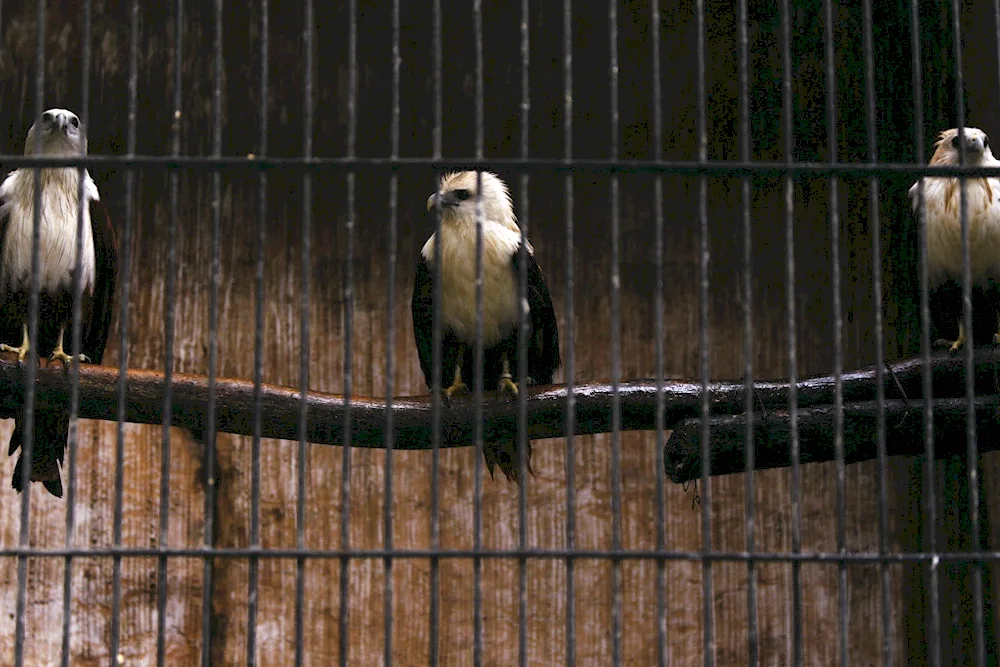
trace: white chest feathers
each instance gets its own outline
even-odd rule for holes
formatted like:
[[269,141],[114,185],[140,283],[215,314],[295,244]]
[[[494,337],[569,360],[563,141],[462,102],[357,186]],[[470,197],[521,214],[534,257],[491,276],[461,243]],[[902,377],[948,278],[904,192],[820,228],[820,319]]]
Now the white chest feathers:
[[[959,179],[929,177],[924,179],[924,199],[926,207],[927,252],[929,279],[932,286],[948,278],[961,281],[963,273],[963,263],[960,206]],[[1000,180],[994,178],[966,180],[966,208],[968,225],[971,274],[973,284],[984,284],[988,278],[1000,278]],[[910,188],[911,205],[917,207],[917,183]]]
[[[483,346],[487,348],[498,343],[513,332],[518,320],[517,276],[513,268],[512,259],[520,244],[520,234],[492,221],[483,223],[482,242],[482,316]],[[441,291],[443,304],[441,309],[443,330],[451,330],[464,344],[475,345],[476,327],[476,231],[474,225],[458,225],[443,223],[441,229]],[[435,235],[431,235],[421,252],[433,273]]]
[[[72,288],[73,271],[76,252],[79,202],[78,193],[79,173],[77,169],[43,169],[41,176],[40,243],[39,248],[40,288],[44,292],[52,293]],[[0,215],[10,216],[2,251],[2,266],[4,283],[14,290],[30,288],[30,279],[32,251],[34,195],[34,170],[24,169],[11,173],[0,186],[0,196],[5,201],[0,208]],[[90,176],[86,173],[84,187],[83,224],[83,247],[80,259],[82,286],[85,293],[92,293],[95,281],[96,264],[89,208],[90,201],[100,200],[97,188]]]

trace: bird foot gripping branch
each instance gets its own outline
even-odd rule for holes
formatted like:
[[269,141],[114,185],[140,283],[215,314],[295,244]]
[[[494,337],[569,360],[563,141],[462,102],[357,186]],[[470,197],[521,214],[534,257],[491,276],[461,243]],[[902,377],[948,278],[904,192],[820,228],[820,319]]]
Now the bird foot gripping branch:
[[30,351],[30,345],[27,324],[23,324],[23,339],[20,347],[15,347],[4,343],[0,343],[0,351],[16,352],[19,364],[24,364],[24,359]]
[[514,400],[518,395],[519,391],[516,383],[514,382],[509,374],[502,375],[498,383],[498,391],[502,396],[506,395],[509,400]]

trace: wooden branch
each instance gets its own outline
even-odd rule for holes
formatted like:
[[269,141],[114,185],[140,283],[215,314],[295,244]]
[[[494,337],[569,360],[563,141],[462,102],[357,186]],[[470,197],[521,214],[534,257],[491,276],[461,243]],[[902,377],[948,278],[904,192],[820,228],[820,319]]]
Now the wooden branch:
[[[885,402],[886,455],[920,455],[924,453],[924,401],[889,400]],[[747,415],[711,417],[710,422],[710,470],[712,475],[745,472],[745,442]],[[791,420],[787,411],[754,414],[754,469],[763,469],[790,466]],[[702,473],[701,448],[701,419],[684,419],[672,433],[665,446],[664,463],[668,478],[679,483],[699,478]],[[844,460],[849,463],[873,459],[877,456],[876,418],[877,405],[873,400],[844,404]],[[801,463],[828,461],[835,459],[833,438],[835,410],[832,404],[799,410],[798,423]],[[967,402],[963,397],[933,400],[934,455],[939,458],[966,454]],[[1000,450],[1000,395],[976,397],[975,403],[978,447],[980,452]]]
[[[430,449],[433,413],[428,395],[393,399],[393,442],[400,449]],[[83,365],[80,369],[80,418],[117,420],[117,367]],[[163,421],[164,374],[145,370],[129,370],[127,375],[125,417],[127,422],[157,424]],[[564,385],[528,389],[528,437],[534,439],[565,436],[567,391]],[[252,383],[244,380],[217,379],[217,430],[251,436],[254,410]],[[298,440],[299,391],[292,388],[264,384],[262,388],[262,437]],[[574,385],[576,435],[611,432],[612,387],[607,383],[589,383]],[[208,399],[207,380],[204,376],[173,374],[172,424],[198,431],[204,430]],[[311,391],[307,397],[309,418],[306,439],[314,443],[343,445],[344,397]],[[637,380],[620,383],[621,430],[654,430],[657,389],[652,380]],[[384,447],[385,400],[355,396],[351,401],[353,446]],[[442,447],[471,446],[474,436],[474,398],[461,398],[442,410]],[[665,428],[700,414],[700,383],[669,381],[663,387]],[[922,398],[922,363],[919,358],[895,363],[883,373],[886,399],[910,398],[911,403]],[[516,434],[517,403],[498,400],[492,392],[483,396],[484,437],[489,441],[513,438]],[[961,356],[939,354],[932,358],[934,397],[964,397],[964,362]],[[39,405],[67,406],[71,377],[60,365],[42,361],[36,378]],[[22,402],[24,371],[9,353],[0,355],[0,417],[11,417]],[[744,412],[744,382],[714,382],[709,385],[710,411],[718,416]],[[1000,351],[992,348],[976,351],[976,390],[984,394],[997,394]],[[876,396],[876,370],[869,368],[844,374],[844,401],[872,401]],[[832,377],[817,377],[798,382],[798,405],[804,409],[834,402]],[[758,408],[787,409],[788,384],[779,382],[758,382],[754,385]],[[742,468],[743,458],[729,469]],[[803,438],[803,447],[812,446]]]

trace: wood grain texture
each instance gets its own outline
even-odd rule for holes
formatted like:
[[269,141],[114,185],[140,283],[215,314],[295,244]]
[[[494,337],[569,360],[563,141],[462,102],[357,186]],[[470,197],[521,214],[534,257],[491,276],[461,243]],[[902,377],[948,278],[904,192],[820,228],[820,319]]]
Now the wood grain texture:
[[[432,168],[400,168],[395,301],[388,304],[389,170],[364,169],[356,175],[352,346],[345,350],[346,178],[334,169],[312,176],[312,224],[304,231],[302,177],[276,171],[268,173],[264,275],[263,380],[297,387],[301,346],[308,342],[310,390],[342,393],[346,359],[356,396],[382,396],[391,377],[394,395],[424,395],[406,308],[415,256],[431,229],[421,205],[435,186]],[[794,184],[795,338],[799,376],[830,373],[832,363],[830,221],[840,225],[845,369],[875,362],[872,238],[882,239],[886,357],[894,359],[915,353],[915,232],[903,222],[906,180],[888,176],[879,180],[880,219],[869,208],[866,181],[842,180],[834,219],[827,180],[800,179]],[[564,335],[563,358],[573,356],[575,382],[608,380],[611,368],[609,305],[610,181],[606,175],[572,176],[574,248],[567,252],[563,177],[536,174],[523,194],[515,172],[503,172],[549,281],[563,333],[571,315],[576,336]],[[566,485],[567,449],[563,438],[537,442],[527,492],[526,538],[529,546],[603,549],[612,546],[610,435],[573,439],[574,485]],[[889,459],[883,479],[876,461],[845,468],[845,548],[849,551],[920,549],[933,527],[943,548],[962,526],[928,526],[924,487],[943,500],[961,474],[941,467],[928,476],[918,459]],[[220,206],[218,376],[253,377],[256,227],[259,215],[256,176],[223,172]],[[350,456],[348,546],[373,549],[387,544],[382,511],[391,501],[393,546],[426,549],[430,536],[430,455],[417,450],[392,453],[392,499],[385,497],[386,452],[355,449]],[[797,629],[810,662],[826,664],[839,660],[837,565],[802,565],[802,613],[793,614],[790,565],[760,562],[755,567],[759,661],[788,665]],[[621,369],[623,379],[651,377],[656,373],[654,179],[647,175],[620,175]],[[164,171],[145,171],[136,178],[127,366],[153,370],[164,368],[169,179]],[[664,175],[664,373],[671,378],[698,380],[698,179]],[[178,373],[207,373],[212,226],[211,178],[203,169],[180,172],[173,360]],[[787,377],[789,348],[783,179],[751,179],[753,368],[755,377]],[[734,179],[709,179],[709,378],[739,377],[743,372],[742,183]],[[694,489],[668,484],[663,498],[656,498],[657,435],[621,433],[621,547],[655,548],[658,504],[664,508],[666,547],[695,552],[704,544]],[[129,2],[94,0],[89,122],[92,154],[125,153],[127,121]],[[607,5],[574,3],[573,156],[607,157],[610,143]],[[516,157],[521,133],[519,19],[506,3],[486,1],[484,148],[488,157]],[[254,6],[228,11],[223,36],[223,154],[258,154],[260,16]],[[695,17],[687,3],[661,4],[663,155],[684,160],[696,156]],[[383,157],[391,153],[391,2],[359,2],[357,154]],[[173,118],[174,18],[163,7],[140,9],[137,153],[168,155]],[[302,151],[302,9],[271,6],[267,155],[293,157]],[[564,155],[560,5],[530,3],[530,154],[558,159]],[[897,38],[909,9],[879,5],[875,22],[880,159],[914,160],[908,41]],[[347,123],[347,6],[316,3],[313,146],[317,155],[344,155]],[[637,1],[619,5],[621,157],[652,157],[650,5]],[[81,421],[75,454],[76,520],[68,541],[76,546],[108,546],[114,519],[115,423]],[[35,2],[6,2],[0,24],[0,123],[4,153],[19,152],[34,109]],[[823,29],[819,0],[793,9],[794,158],[826,160]],[[401,156],[429,156],[433,146],[432,15],[422,6],[401,2]],[[729,160],[740,156],[736,21],[731,3],[711,1],[707,8],[709,156]],[[750,16],[752,153],[755,159],[784,161],[778,15],[756,8]],[[184,3],[181,152],[205,156],[212,148],[212,7]],[[471,7],[444,15],[443,154],[468,158],[476,144]],[[158,543],[160,427],[124,425],[123,544]],[[108,664],[112,563],[107,558],[76,558],[72,564],[71,664]],[[566,660],[566,568],[559,561],[531,560],[527,566],[527,663],[558,664]],[[837,6],[835,32],[840,160],[867,160],[859,9]],[[294,655],[295,562],[260,559],[256,646],[259,665],[288,664]],[[169,545],[203,544],[206,479],[202,448],[178,428],[170,431]],[[298,443],[261,442],[260,531],[262,547],[295,547]],[[426,664],[429,651],[429,562],[399,559],[391,565],[394,664]],[[240,547],[250,540],[251,437],[217,436],[215,544]],[[611,663],[611,564],[583,560],[574,566],[576,663]],[[666,562],[667,653],[672,665],[703,661],[702,564],[683,560]],[[156,559],[130,557],[122,562],[121,650],[127,664],[156,664]],[[46,20],[45,103],[81,110],[79,2],[49,0]],[[349,563],[349,657],[353,665],[382,663],[386,569],[381,560]],[[211,596],[212,665],[246,664],[247,562],[217,559]],[[195,665],[202,648],[203,562],[170,559],[165,645],[170,662]],[[340,547],[342,452],[334,447],[306,447],[305,546]],[[516,559],[483,562],[484,664],[507,665],[517,660],[518,570]],[[27,665],[59,662],[64,559],[29,561]],[[339,657],[339,560],[305,564],[305,664],[329,665]],[[894,665],[921,662],[930,630],[922,569],[895,565],[887,570]],[[623,664],[650,664],[656,657],[656,562],[622,564]],[[716,663],[748,662],[747,567],[740,562],[712,565]],[[449,665],[473,664],[472,563],[450,560],[441,564],[440,660]],[[447,548],[473,545],[474,450],[440,451],[440,545]],[[879,567],[847,567],[849,658],[855,664],[880,663],[883,629]],[[790,551],[794,518],[791,472],[775,469],[753,475],[753,546],[762,551]],[[955,121],[947,16],[925,9],[925,140]],[[800,468],[801,549],[837,549],[836,465],[826,462]],[[747,477],[731,474],[696,490],[710,510],[712,548],[747,549]],[[483,547],[513,549],[518,541],[517,487],[485,479],[482,498]],[[966,58],[969,121],[989,131],[995,114],[995,68]],[[66,544],[65,502],[32,493],[30,541],[35,546]],[[13,654],[15,562],[0,570],[0,655]],[[120,229],[124,221],[125,171],[106,168],[93,173]],[[7,489],[0,504],[0,545],[17,543],[18,497]],[[308,338],[300,326],[303,232],[310,234]],[[947,580],[942,601],[962,600],[970,588],[958,570]],[[565,536],[567,492],[574,497],[575,541]],[[879,488],[888,489],[885,535],[879,535]],[[116,321],[105,364],[121,359]],[[568,266],[574,268],[573,313],[567,312]],[[996,491],[989,481],[983,504],[995,509]],[[997,466],[992,454],[983,456],[985,472]]]

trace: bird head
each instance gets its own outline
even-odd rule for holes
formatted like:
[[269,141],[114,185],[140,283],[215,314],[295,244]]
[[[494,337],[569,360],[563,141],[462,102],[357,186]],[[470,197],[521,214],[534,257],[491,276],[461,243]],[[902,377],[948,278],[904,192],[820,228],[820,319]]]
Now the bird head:
[[484,219],[516,224],[512,201],[506,184],[497,175],[485,171],[481,172],[481,178],[477,180],[477,171],[464,171],[444,175],[441,180],[438,192],[430,195],[427,201],[427,211],[435,211],[437,201],[440,201],[443,222],[453,222],[475,224],[476,218],[477,192],[482,203]]
[[46,111],[42,114],[41,119],[32,125],[27,134],[24,152],[25,156],[34,154],[36,145],[36,136],[41,135],[41,154],[52,156],[69,156],[87,154],[87,141],[84,128],[78,116],[72,112],[64,109],[53,108]]
[[[994,157],[990,149],[988,136],[982,130],[972,127],[966,127],[963,132],[965,157],[966,164],[973,165],[994,162]],[[959,165],[960,136],[957,129],[953,128],[944,131],[940,134],[939,139],[935,144],[935,152],[931,159],[930,164],[935,165]]]

